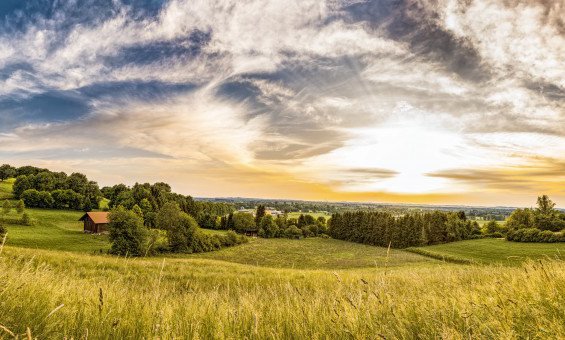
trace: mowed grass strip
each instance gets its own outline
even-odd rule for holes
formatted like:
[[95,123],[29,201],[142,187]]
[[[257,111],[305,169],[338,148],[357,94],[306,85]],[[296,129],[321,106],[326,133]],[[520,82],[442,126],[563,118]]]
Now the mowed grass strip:
[[437,254],[484,264],[518,265],[528,259],[538,259],[542,258],[559,259],[565,259],[565,243],[530,243],[505,241],[505,239],[488,239],[469,240],[437,245],[414,248],[423,250],[422,255],[426,251]]
[[[519,267],[440,265],[436,267],[400,267],[392,269],[361,269],[348,271],[283,269],[263,268],[203,259],[136,259],[6,247],[0,258],[0,324],[13,333],[23,337],[28,327],[33,338],[105,338],[128,339],[152,338],[311,339],[371,339],[376,338],[399,339],[527,338],[565,338],[565,266],[560,261],[529,262]],[[1,333],[0,337],[9,337],[8,333]]]

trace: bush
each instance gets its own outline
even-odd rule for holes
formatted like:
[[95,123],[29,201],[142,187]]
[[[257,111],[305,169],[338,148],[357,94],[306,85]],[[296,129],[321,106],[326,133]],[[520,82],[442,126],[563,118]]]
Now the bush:
[[303,231],[293,224],[286,229],[286,237],[290,239],[300,239],[303,235]]
[[6,200],[3,202],[2,209],[3,214],[8,214],[12,208],[12,207],[9,201],[7,200]]
[[25,205],[24,201],[20,199],[17,203],[16,206],[16,210],[19,214],[23,213],[25,209]]
[[23,225],[30,226],[34,223],[28,214],[29,213],[23,213],[21,219],[21,224]]
[[[0,225],[0,238],[3,238],[4,236],[7,232],[6,228],[1,224]],[[2,241],[1,239],[0,242]]]

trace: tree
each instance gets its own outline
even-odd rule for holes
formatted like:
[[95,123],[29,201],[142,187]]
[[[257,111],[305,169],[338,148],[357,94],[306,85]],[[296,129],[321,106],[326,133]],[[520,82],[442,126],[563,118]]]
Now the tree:
[[509,229],[533,228],[535,223],[534,214],[531,209],[526,208],[524,209],[518,209],[514,210],[507,220],[506,224]]
[[499,231],[499,227],[497,222],[493,220],[491,221],[490,221],[486,224],[485,228],[488,234],[492,234]]
[[32,175],[28,176],[24,175],[19,175],[16,179],[13,185],[13,189],[12,190],[14,195],[17,199],[21,198],[21,196],[25,191],[33,188],[32,181],[32,180],[34,176]]
[[89,186],[89,182],[87,178],[84,174],[78,173],[73,173],[66,179],[66,183],[65,184],[67,189],[73,190],[75,192],[84,195],[86,194],[87,188]]
[[258,230],[263,230],[261,237],[270,238],[278,237],[277,236],[279,229],[272,216],[270,215],[265,215],[261,220],[260,225],[260,229]]
[[9,201],[8,200],[4,200],[2,207],[2,210],[4,214],[8,214],[11,211],[12,207]]
[[141,208],[136,204],[135,204],[132,209],[132,210],[135,214],[139,216],[143,219],[144,215],[143,217],[143,212]]
[[4,181],[6,179],[11,178],[16,176],[16,169],[13,167],[7,164],[3,164],[5,165],[0,166],[0,181]]
[[551,201],[547,195],[544,195],[537,198],[537,207],[534,212],[535,227],[541,230],[558,231],[562,230],[565,226],[565,221],[562,217],[560,212],[555,209],[555,203]]
[[87,197],[84,201],[83,208],[84,211],[87,212],[88,212],[92,211],[92,204],[90,200],[91,199]]
[[21,199],[17,201],[16,208],[16,212],[20,214],[24,212],[25,208],[25,204],[23,200]]
[[142,218],[133,212],[122,207],[118,207],[110,212],[109,219],[110,219],[109,228],[109,238],[111,242],[111,253],[119,255],[141,256],[145,253],[148,236],[148,231],[143,224]]
[[233,220],[233,224],[235,231],[242,233],[243,232],[254,232],[258,231],[258,228],[256,223],[255,222],[253,215],[246,213],[236,213],[235,215],[234,213],[232,220]]
[[262,218],[266,215],[266,210],[265,206],[260,204],[260,205],[257,206],[255,217],[255,223],[258,227],[260,223]]
[[174,252],[192,252],[194,249],[196,233],[198,228],[197,224],[193,217],[183,212],[182,211],[176,202],[166,202],[159,211],[156,218],[156,224],[159,229],[167,230],[167,232],[170,249]]
[[547,195],[542,195],[537,198],[537,206],[536,211],[538,214],[545,215],[549,215],[547,216],[553,215],[556,211],[554,210],[555,204],[555,203],[551,201]]

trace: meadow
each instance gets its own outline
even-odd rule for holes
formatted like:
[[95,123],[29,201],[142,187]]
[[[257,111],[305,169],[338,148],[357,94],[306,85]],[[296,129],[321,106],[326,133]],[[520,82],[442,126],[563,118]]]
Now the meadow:
[[[471,338],[565,338],[565,266],[558,255],[562,248],[555,244],[512,243],[497,239],[465,241],[421,248],[427,251],[473,260],[474,265],[450,263],[402,250],[392,250],[325,238],[290,239],[254,239],[246,244],[208,253],[142,258],[128,258],[106,255],[109,244],[106,236],[83,234],[80,212],[55,210],[26,209],[35,222],[33,226],[8,225],[6,244],[0,250],[0,339],[21,338],[128,339],[151,338],[306,339],[350,338],[355,339],[378,338],[397,339],[438,338],[454,339]],[[225,233],[222,231],[202,230],[207,233]]]

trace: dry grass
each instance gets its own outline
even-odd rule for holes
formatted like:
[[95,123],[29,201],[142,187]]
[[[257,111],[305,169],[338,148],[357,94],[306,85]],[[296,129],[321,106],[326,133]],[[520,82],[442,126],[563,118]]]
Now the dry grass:
[[345,338],[361,339],[385,337],[389,339],[440,338],[458,339],[469,338],[565,338],[565,266],[559,261],[528,262],[519,267],[436,265],[432,267],[342,270],[301,270],[262,268],[202,259],[129,259],[49,251],[38,251],[6,247],[0,258],[0,324],[14,334],[25,337],[28,330],[37,338],[114,338],[127,339],[150,338],[252,338],[300,339]]

